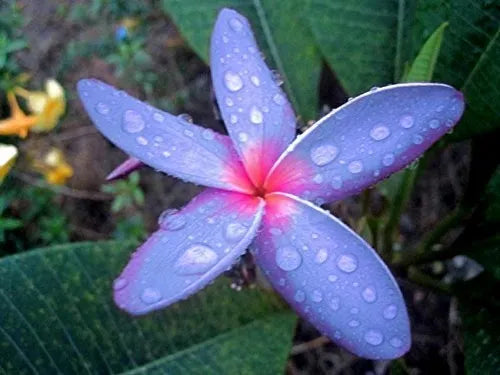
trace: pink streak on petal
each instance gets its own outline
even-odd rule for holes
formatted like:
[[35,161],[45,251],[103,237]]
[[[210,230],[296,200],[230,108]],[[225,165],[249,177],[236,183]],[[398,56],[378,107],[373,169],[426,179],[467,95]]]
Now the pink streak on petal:
[[111,172],[110,172],[106,178],[106,181],[111,181],[122,178],[127,176],[134,171],[139,169],[145,165],[139,160],[133,157],[130,157],[122,163]]

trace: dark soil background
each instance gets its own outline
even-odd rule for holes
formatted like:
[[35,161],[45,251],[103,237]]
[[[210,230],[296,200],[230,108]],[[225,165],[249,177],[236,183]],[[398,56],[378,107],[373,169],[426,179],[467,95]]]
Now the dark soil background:
[[[80,78],[95,77],[119,87],[140,98],[177,113],[189,113],[197,124],[209,127],[221,132],[225,131],[216,114],[208,68],[185,44],[171,21],[160,10],[149,12],[141,22],[146,34],[145,48],[152,59],[148,69],[156,76],[150,93],[125,76],[117,77],[115,67],[88,46],[98,45],[106,38],[113,40],[116,24],[105,18],[81,22],[69,18],[71,8],[92,1],[19,1],[26,21],[23,32],[30,46],[17,55],[23,71],[32,73],[32,85],[40,88],[46,78],[56,77],[66,89],[68,100],[67,112],[58,129],[44,138],[31,137],[21,145],[23,149],[30,150],[36,142],[39,149],[50,143],[63,149],[76,172],[69,182],[67,194],[59,195],[58,202],[69,218],[72,241],[108,239],[117,219],[110,211],[110,200],[100,192],[107,174],[127,157],[95,130],[76,97],[75,85]],[[389,374],[463,374],[462,342],[456,300],[436,291],[431,291],[406,280],[405,275],[401,274],[399,281],[406,299],[412,321],[413,346],[404,363],[374,362],[357,358],[319,337],[317,332],[304,321],[299,324],[287,371],[290,374]],[[418,183],[401,223],[402,243],[406,246],[418,239],[452,209],[463,194],[468,174],[469,147],[467,143],[452,145],[433,157]],[[141,186],[147,196],[141,212],[149,232],[155,229],[158,215],[166,208],[183,206],[201,189],[144,167],[141,171]],[[348,97],[325,66],[321,84],[321,100],[326,109],[332,108],[346,101]],[[351,226],[360,214],[360,197],[354,197],[327,207]],[[430,271],[445,281],[463,270],[462,262],[458,261],[449,264],[439,263],[432,265]],[[76,55],[69,56],[69,42],[79,42]],[[154,7],[157,2],[147,1],[148,6]],[[82,191],[85,199],[74,197]]]

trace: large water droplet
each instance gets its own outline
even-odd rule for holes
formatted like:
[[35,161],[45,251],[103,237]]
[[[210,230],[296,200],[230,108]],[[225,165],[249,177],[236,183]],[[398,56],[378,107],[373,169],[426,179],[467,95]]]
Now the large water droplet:
[[301,264],[302,258],[299,252],[293,247],[286,246],[278,249],[276,253],[276,257],[275,259],[277,264],[282,270],[287,271],[291,271],[297,269]]
[[299,290],[295,293],[294,298],[294,300],[297,302],[301,303],[305,301],[305,297],[306,297],[304,292],[300,290]]
[[327,260],[328,256],[328,252],[326,248],[322,248],[320,249],[319,249],[314,259],[314,260],[317,264],[321,264],[325,262]]
[[252,106],[250,110],[250,121],[255,124],[261,124],[263,121],[263,115],[261,111],[255,106]]
[[339,152],[339,148],[333,145],[325,144],[327,145],[320,145],[316,146],[311,149],[311,158],[314,164],[319,166],[323,166],[333,161],[337,156]]
[[238,32],[242,30],[243,28],[243,24],[240,20],[236,18],[233,18],[229,20],[229,25],[233,31]]
[[245,226],[239,223],[231,223],[226,226],[225,236],[228,241],[235,242],[241,240],[247,232],[249,230]]
[[376,346],[380,345],[383,341],[383,335],[380,331],[372,329],[370,330],[369,330],[365,333],[364,338],[367,343],[371,345]]
[[181,256],[177,261],[175,265],[175,272],[182,275],[203,274],[211,268],[217,263],[218,257],[217,253],[208,246],[201,244],[196,244],[189,247]]
[[337,265],[340,270],[344,272],[349,273],[354,272],[357,268],[357,260],[355,256],[351,254],[347,255],[348,254],[344,254],[339,257],[337,261]]
[[411,128],[414,124],[414,120],[413,116],[409,115],[405,115],[400,118],[400,126],[406,129],[407,129]]
[[96,106],[96,110],[99,114],[103,115],[107,115],[110,111],[110,109],[108,105],[104,103],[99,102]]
[[390,135],[390,131],[388,127],[384,126],[375,126],[375,127],[371,129],[370,134],[371,138],[377,141],[378,141],[382,140],[386,138]]
[[183,215],[178,213],[178,210],[172,209],[168,209],[163,212],[158,219],[158,223],[161,228],[173,231],[179,230],[183,228],[186,224],[186,220]]
[[133,110],[128,110],[124,112],[122,123],[122,129],[128,133],[135,133],[139,132],[143,130],[145,126],[145,122],[141,114]]
[[113,284],[113,289],[116,291],[123,289],[128,283],[128,281],[124,278],[120,277],[116,279]]
[[225,87],[226,86],[228,90],[235,92],[239,90],[243,87],[243,82],[239,74],[235,73],[231,71],[227,71],[224,76]]
[[382,159],[382,164],[385,166],[389,166],[393,164],[395,160],[395,157],[393,153],[389,153],[385,155],[384,155]]
[[353,161],[348,164],[348,169],[351,173],[355,174],[360,173],[363,169],[363,165],[361,161]]
[[340,307],[340,298],[338,297],[334,297],[330,300],[329,305],[329,307],[334,311],[338,311]]
[[374,287],[369,286],[362,291],[362,296],[364,300],[368,303],[372,303],[376,301],[377,297],[376,291]]
[[323,300],[323,296],[321,291],[317,290],[314,290],[311,295],[311,297],[312,301],[318,303],[322,301]]
[[157,289],[151,288],[145,288],[142,293],[140,299],[146,304],[152,304],[158,302],[161,298],[161,294]]
[[396,306],[392,304],[386,307],[383,312],[383,317],[388,320],[391,320],[395,318],[397,314],[398,310]]

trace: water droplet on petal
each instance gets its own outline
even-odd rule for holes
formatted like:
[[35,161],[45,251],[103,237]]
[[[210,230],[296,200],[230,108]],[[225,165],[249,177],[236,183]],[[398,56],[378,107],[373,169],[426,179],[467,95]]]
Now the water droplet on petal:
[[350,326],[348,327],[354,328],[359,326],[360,324],[361,323],[357,320],[352,320],[350,321],[349,321],[348,325]]
[[338,297],[334,297],[330,300],[329,305],[329,307],[334,311],[338,311],[340,307],[340,298]]
[[416,145],[422,144],[424,139],[423,138],[421,135],[417,134],[415,135],[414,135],[413,139],[413,143]]
[[314,260],[317,264],[321,264],[325,262],[327,260],[328,256],[328,252],[326,248],[322,248],[320,249],[319,249],[314,259]]
[[323,176],[320,174],[316,174],[313,179],[313,181],[317,184],[321,184],[324,180]]
[[329,275],[328,278],[328,280],[331,282],[336,282],[338,280],[338,276],[331,274],[333,275]]
[[287,246],[278,249],[276,253],[276,257],[275,259],[277,264],[282,270],[287,271],[291,271],[296,269],[300,266],[302,262],[302,258],[300,254],[296,249],[292,247]]
[[148,140],[144,137],[142,136],[140,136],[136,138],[137,143],[143,146],[146,146],[148,144]]
[[153,119],[158,122],[163,122],[165,117],[160,113],[157,112],[153,114]]
[[363,165],[361,161],[353,161],[348,164],[348,169],[351,173],[355,174],[360,173],[363,169]]
[[178,115],[177,118],[181,123],[193,123],[193,119],[192,118],[189,114],[183,113]]
[[413,116],[409,115],[405,115],[400,118],[400,126],[406,129],[407,129],[411,128],[414,124],[414,120]]
[[272,78],[276,85],[281,86],[283,83],[284,82],[282,76],[281,78],[281,74],[278,71],[274,70],[271,71],[272,75]]
[[207,140],[211,140],[214,139],[214,132],[210,129],[204,129],[202,133],[202,137]]
[[365,333],[364,338],[367,343],[371,345],[376,346],[380,345],[383,341],[383,335],[380,331],[372,329],[370,330],[369,330]]
[[128,281],[124,278],[120,277],[116,279],[113,284],[113,289],[116,291],[123,289],[128,283]]
[[318,303],[322,301],[323,297],[322,292],[318,290],[314,290],[311,295],[311,297],[312,301]]
[[143,130],[145,126],[145,122],[141,114],[133,110],[128,110],[123,113],[122,126],[123,130],[129,133],[135,133],[139,132]]
[[346,254],[340,256],[337,261],[337,265],[340,270],[344,272],[349,273],[354,272],[357,268],[357,260],[355,256],[353,255],[346,255]]
[[225,236],[228,241],[233,242],[240,241],[248,231],[247,227],[239,223],[231,223],[226,226]]
[[177,261],[174,267],[175,268],[175,272],[181,275],[202,274],[209,270],[211,268],[217,263],[218,257],[217,253],[208,246],[201,244],[196,244],[189,247],[180,257]]
[[189,137],[193,137],[194,136],[194,132],[190,130],[186,129],[185,129],[183,133],[187,136]]
[[390,339],[390,345],[394,347],[395,348],[400,348],[403,344],[402,340],[397,337],[394,337]]
[[174,231],[182,229],[186,224],[186,220],[184,216],[177,211],[179,210],[171,209],[166,210],[159,216],[158,221],[159,226],[163,229],[168,229],[166,230]]
[[257,76],[253,75],[250,78],[251,82],[256,86],[260,86],[260,80]]
[[334,189],[338,189],[337,190],[341,188],[343,184],[342,180],[340,176],[334,176],[332,180],[331,185]]
[[225,100],[226,105],[229,107],[233,106],[234,105],[234,101],[229,97],[228,96]]
[[167,151],[163,151],[162,153],[165,158],[167,158],[171,156],[171,152]]
[[250,121],[255,124],[261,124],[263,121],[263,115],[261,111],[255,106],[252,106],[250,110]]
[[153,288],[145,288],[142,293],[140,299],[146,304],[152,304],[158,302],[161,298],[161,293],[157,290]]
[[388,127],[384,126],[375,126],[370,132],[370,134],[371,138],[377,141],[380,141],[387,138],[390,134],[390,131]]
[[238,135],[238,138],[240,142],[244,143],[248,141],[248,134],[244,132],[240,132]]
[[243,82],[239,74],[235,73],[231,71],[227,71],[224,76],[224,80],[226,88],[231,91],[235,92],[239,90],[243,87]]
[[392,304],[386,307],[383,312],[383,317],[388,320],[391,320],[395,318],[397,314],[398,310],[396,306]]
[[377,297],[376,291],[374,287],[369,286],[362,291],[362,296],[364,300],[368,303],[372,303],[376,301]]
[[282,94],[278,93],[273,96],[273,101],[278,105],[283,105],[285,103],[285,99]]
[[384,155],[382,160],[382,164],[385,166],[389,166],[393,164],[395,159],[395,158],[394,154],[390,153],[389,153],[385,155]]
[[440,124],[439,120],[435,119],[433,119],[429,121],[429,127],[433,129],[437,129],[440,125]]
[[232,124],[236,124],[238,120],[238,117],[236,115],[232,114],[230,116],[230,123]]
[[237,32],[241,31],[243,27],[243,23],[238,19],[237,18],[233,18],[229,20],[229,25],[233,31]]
[[306,297],[304,292],[300,290],[299,290],[295,293],[294,298],[294,300],[297,302],[301,303],[305,301],[305,297]]
[[103,115],[107,115],[110,111],[110,109],[108,105],[104,103],[99,102],[96,106],[96,110],[99,114]]
[[333,161],[337,156],[339,152],[339,148],[333,145],[325,144],[327,145],[319,145],[313,148],[310,155],[313,163],[319,166],[323,166]]

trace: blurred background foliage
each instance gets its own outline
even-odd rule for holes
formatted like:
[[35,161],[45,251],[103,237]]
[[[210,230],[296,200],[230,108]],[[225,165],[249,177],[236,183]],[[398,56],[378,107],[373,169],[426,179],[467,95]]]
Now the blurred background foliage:
[[[500,142],[500,5],[497,0],[284,0],[145,0],[49,0],[40,2],[0,0],[0,122],[0,144],[15,146],[18,152],[0,170],[0,176],[9,169],[0,188],[0,374],[60,373],[321,374],[500,374],[500,300],[496,297],[500,275],[500,175],[498,146]],[[110,298],[111,283],[134,247],[155,229],[157,217],[166,208],[183,206],[201,189],[145,168],[123,180],[106,184],[105,176],[126,157],[97,133],[76,97],[75,85],[79,78],[97,77],[169,112],[190,113],[195,122],[224,133],[213,99],[208,64],[208,43],[217,12],[222,7],[232,7],[248,17],[267,60],[289,95],[297,113],[300,132],[325,113],[370,88],[398,82],[429,81],[449,83],[464,92],[468,107],[459,125],[416,162],[361,195],[325,206],[367,239],[386,260],[398,278],[410,312],[414,340],[412,349],[404,358],[391,362],[361,360],[336,347],[304,321],[298,321],[269,289],[261,287],[235,291],[228,286],[241,285],[241,264],[199,295],[138,321],[116,310]],[[51,94],[43,83],[54,78],[65,90],[54,102],[65,108],[43,132],[34,132],[41,115],[31,103],[41,92],[45,111]],[[25,133],[2,130],[22,122],[30,124]],[[15,115],[9,93],[19,100],[21,114]]]

